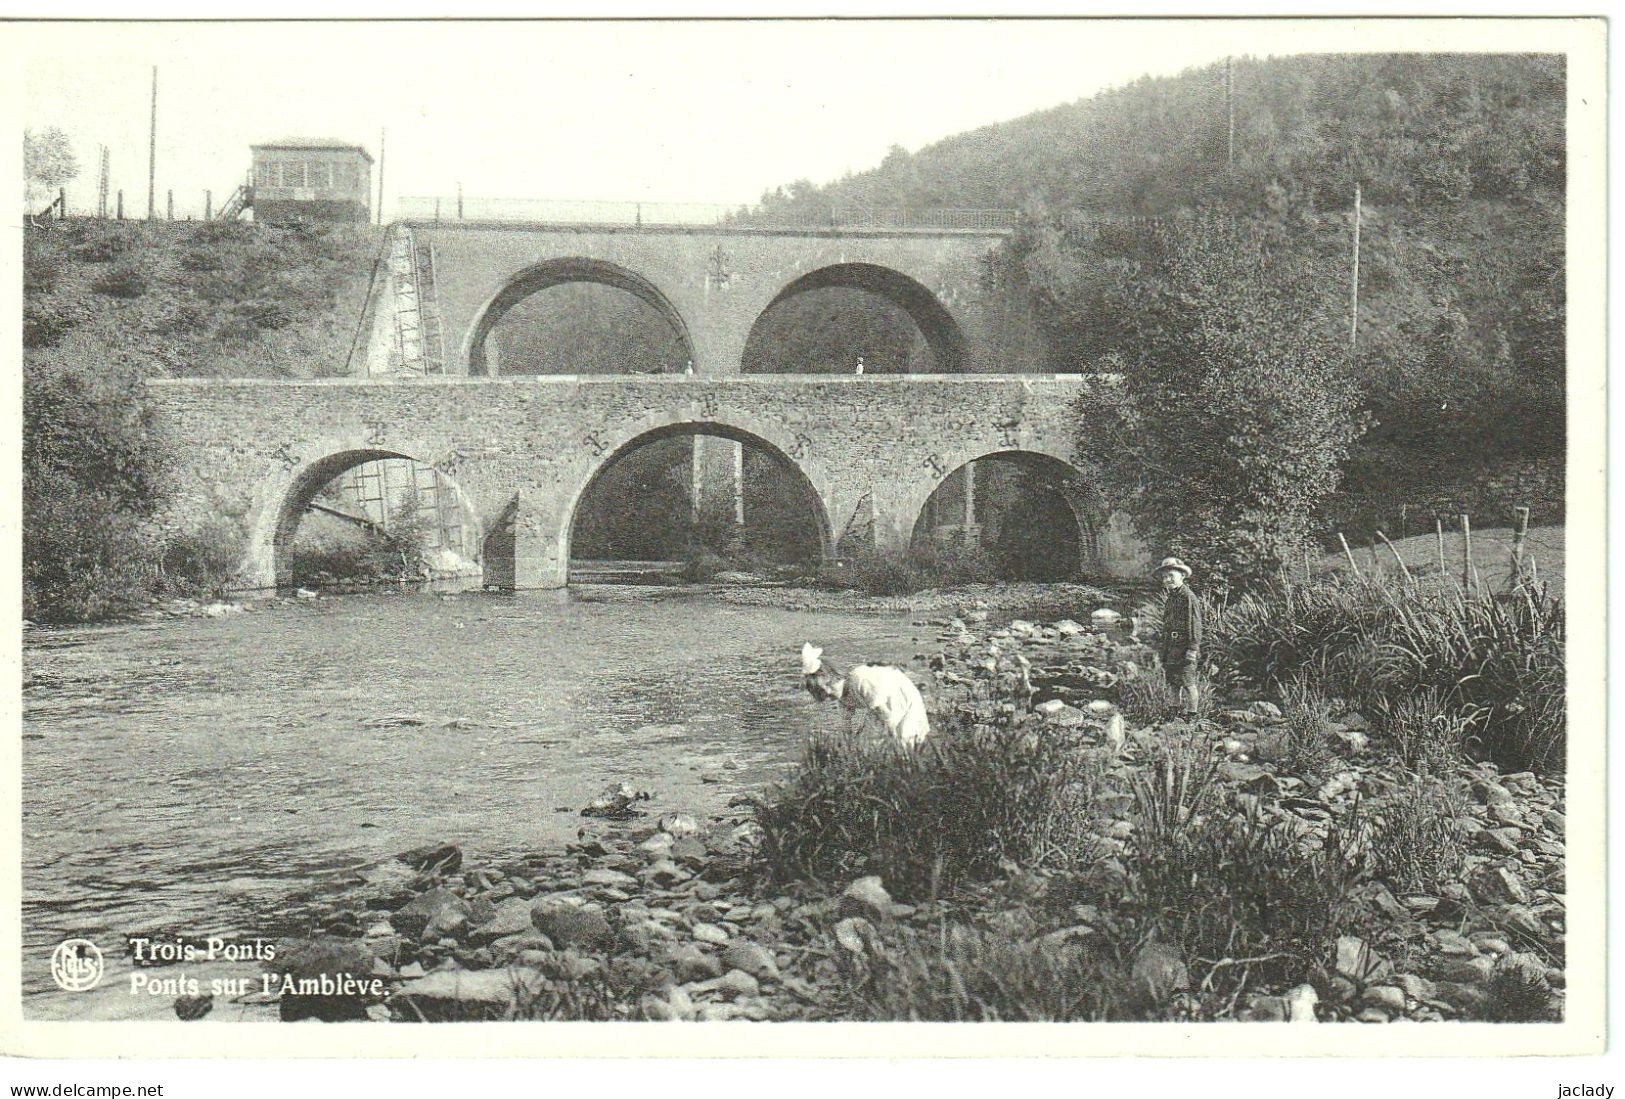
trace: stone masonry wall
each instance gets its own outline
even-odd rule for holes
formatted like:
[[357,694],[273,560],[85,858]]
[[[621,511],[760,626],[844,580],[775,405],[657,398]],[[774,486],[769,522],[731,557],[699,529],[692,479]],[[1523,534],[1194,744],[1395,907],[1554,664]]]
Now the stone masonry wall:
[[471,339],[493,296],[537,265],[564,259],[585,259],[613,265],[649,283],[681,319],[693,347],[695,372],[705,375],[737,375],[751,328],[780,292],[801,277],[832,266],[863,263],[895,272],[922,286],[952,317],[964,338],[964,371],[985,373],[1024,368],[1041,360],[1041,346],[1025,295],[1018,290],[999,291],[984,284],[984,259],[1002,243],[997,234],[721,230],[701,227],[609,227],[517,226],[413,222],[419,245],[435,249],[438,310],[444,327],[449,373],[467,374]]
[[566,581],[573,513],[589,481],[618,451],[647,436],[702,430],[775,449],[801,472],[820,509],[825,554],[842,531],[872,513],[876,544],[883,549],[905,549],[924,503],[943,478],[968,461],[1003,452],[1030,452],[1066,462],[1071,455],[1069,406],[1086,380],[1078,376],[837,376],[324,379],[311,381],[167,380],[149,383],[158,425],[177,445],[176,504],[164,521],[173,527],[230,526],[242,541],[244,587],[272,587],[277,578],[276,550],[316,490],[332,476],[361,461],[395,454],[432,464],[454,482],[486,531],[513,505],[513,586],[557,587]]

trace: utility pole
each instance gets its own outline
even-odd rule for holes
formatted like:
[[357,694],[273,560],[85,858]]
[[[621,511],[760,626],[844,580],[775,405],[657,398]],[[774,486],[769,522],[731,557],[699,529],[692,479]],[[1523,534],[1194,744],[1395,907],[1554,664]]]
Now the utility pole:
[[381,226],[382,222],[382,212],[384,189],[384,165],[386,130],[381,127],[380,137],[379,172],[376,223]]
[[1350,322],[1351,330],[1350,341],[1352,354],[1356,345],[1357,335],[1359,299],[1359,272],[1362,207],[1360,183],[1355,183],[1353,224],[1351,297],[1352,301]]
[[1235,121],[1233,98],[1233,59],[1227,56],[1225,64],[1225,99],[1227,119],[1227,172],[1233,172]]
[[148,220],[155,219],[155,177],[158,71],[155,64],[152,69],[151,96],[151,116],[149,134],[149,185]]
[[106,220],[109,210],[109,198],[110,170],[109,151],[107,146],[101,144],[99,151],[98,202],[98,217]]

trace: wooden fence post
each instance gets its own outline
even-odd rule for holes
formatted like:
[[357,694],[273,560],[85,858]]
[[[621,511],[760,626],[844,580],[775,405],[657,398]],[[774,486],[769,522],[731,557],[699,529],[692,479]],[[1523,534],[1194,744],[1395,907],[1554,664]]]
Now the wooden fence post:
[[66,210],[65,187],[59,187],[57,202],[58,220],[63,220],[67,217]]
[[1463,557],[1463,588],[1467,591],[1472,591],[1472,559],[1470,517],[1467,513],[1461,513],[1460,518],[1464,540]]
[[205,189],[205,221],[210,221],[213,219],[212,212],[212,191]]
[[173,191],[171,189],[166,192],[166,220],[174,220],[174,212]]
[[124,198],[122,188],[117,191],[117,220],[124,220]]
[[1515,587],[1523,580],[1523,564],[1527,531],[1530,513],[1530,508],[1525,505],[1514,508],[1517,519],[1517,525],[1515,529],[1511,553],[1511,562],[1512,574],[1509,580],[1509,587]]
[[1394,558],[1407,582],[1411,581],[1412,577],[1409,571],[1397,549],[1379,529],[1376,533],[1376,537],[1382,540],[1392,553]]
[[1439,573],[1442,579],[1448,575],[1446,564],[1445,544],[1442,526],[1442,517],[1436,515],[1437,552]]
[[1352,552],[1342,532],[1338,532],[1338,537],[1355,578],[1358,579],[1361,575]]

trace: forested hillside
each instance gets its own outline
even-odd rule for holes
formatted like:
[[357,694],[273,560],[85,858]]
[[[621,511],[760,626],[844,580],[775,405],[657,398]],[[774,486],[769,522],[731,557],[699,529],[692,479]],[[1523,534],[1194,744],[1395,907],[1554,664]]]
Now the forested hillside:
[[1144,267],[1154,225],[1191,234],[1194,214],[1228,217],[1274,237],[1273,255],[1316,270],[1346,327],[1351,309],[1352,219],[1356,184],[1362,196],[1358,336],[1347,364],[1361,390],[1369,428],[1353,452],[1346,486],[1352,494],[1423,495],[1510,462],[1561,457],[1564,444],[1564,68],[1561,56],[1438,54],[1240,58],[1168,78],[1147,78],[1100,95],[949,138],[911,154],[897,147],[876,169],[821,187],[802,180],[762,197],[764,208],[819,210],[835,205],[1015,207],[1027,216],[1007,259],[1023,266],[1039,294],[1052,369],[1118,367],[1144,331],[1125,273]]

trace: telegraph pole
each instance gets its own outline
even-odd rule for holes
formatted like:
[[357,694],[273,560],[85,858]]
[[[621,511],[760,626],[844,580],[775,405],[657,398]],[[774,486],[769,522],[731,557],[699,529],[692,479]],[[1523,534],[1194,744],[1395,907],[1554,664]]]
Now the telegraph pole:
[[1354,197],[1352,256],[1350,339],[1352,356],[1357,338],[1359,291],[1360,236],[1361,232],[1362,208],[1360,184],[1356,181]]
[[1227,57],[1225,64],[1225,97],[1227,120],[1227,171],[1233,172],[1235,121],[1233,99],[1233,63],[1232,58]]
[[155,219],[155,177],[158,71],[155,64],[152,69],[151,96],[151,115],[149,135],[149,185],[148,220]]
[[384,167],[386,130],[381,128],[380,139],[378,194],[376,217],[376,224],[381,226],[384,189]]

